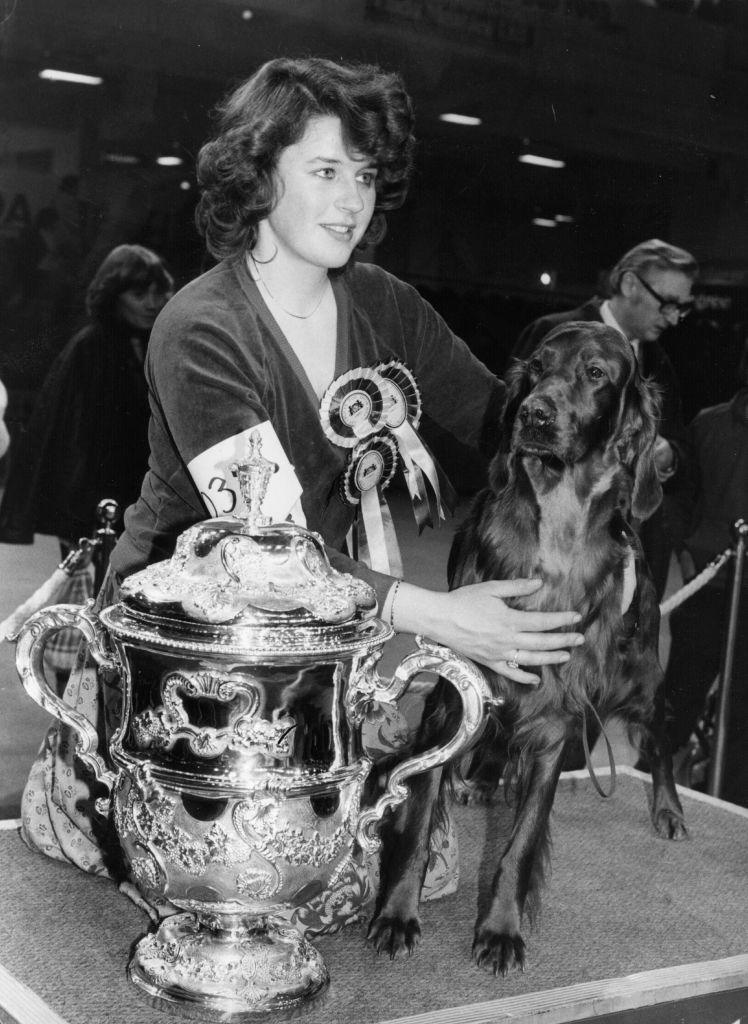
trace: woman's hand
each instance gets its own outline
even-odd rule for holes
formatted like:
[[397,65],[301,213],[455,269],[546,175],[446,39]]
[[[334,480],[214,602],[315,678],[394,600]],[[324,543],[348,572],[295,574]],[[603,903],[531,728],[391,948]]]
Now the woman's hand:
[[578,613],[526,611],[510,608],[503,599],[530,595],[542,586],[542,579],[490,581],[468,585],[447,593],[431,591],[405,583],[401,584],[394,603],[392,621],[398,631],[422,634],[519,683],[538,685],[540,677],[519,666],[536,666],[564,663],[570,656],[567,648],[584,643],[584,635],[574,632],[551,632],[574,624],[582,618]]

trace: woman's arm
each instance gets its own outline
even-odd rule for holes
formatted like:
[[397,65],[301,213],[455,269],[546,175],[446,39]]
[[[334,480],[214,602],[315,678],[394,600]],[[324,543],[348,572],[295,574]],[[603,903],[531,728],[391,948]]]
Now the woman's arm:
[[520,683],[535,685],[540,681],[538,676],[520,667],[513,667],[509,662],[519,662],[524,666],[559,664],[570,659],[566,648],[584,643],[584,635],[574,632],[549,632],[566,627],[571,627],[582,618],[577,612],[546,613],[513,609],[503,599],[533,594],[542,584],[542,580],[518,580],[490,581],[464,586],[448,592],[435,592],[404,582],[392,587],[385,602],[382,615],[399,631],[422,634]]

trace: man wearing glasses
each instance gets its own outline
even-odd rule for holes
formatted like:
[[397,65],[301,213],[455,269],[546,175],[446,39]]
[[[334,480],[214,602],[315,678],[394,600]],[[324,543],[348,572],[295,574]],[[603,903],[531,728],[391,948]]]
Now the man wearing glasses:
[[[576,309],[540,317],[523,330],[510,356],[526,360],[556,325],[576,320],[603,322],[621,331],[631,343],[636,353],[642,374],[653,379],[662,388],[662,410],[660,428],[655,450],[655,459],[661,480],[665,483],[677,473],[685,454],[684,440],[685,434],[679,383],[673,365],[658,340],[664,330],[679,323],[692,310],[692,287],[698,273],[698,264],[690,253],[658,239],[651,239],[635,246],[620,259],[608,276],[609,294],[608,298],[594,297]],[[667,579],[672,547],[665,529],[665,519],[662,508],[641,526],[640,537],[657,589],[658,599],[662,598]]]

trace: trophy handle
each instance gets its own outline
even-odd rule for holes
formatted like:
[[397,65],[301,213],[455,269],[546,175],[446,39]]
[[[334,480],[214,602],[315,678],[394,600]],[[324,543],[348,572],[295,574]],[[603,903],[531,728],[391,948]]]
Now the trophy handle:
[[[45,675],[43,659],[47,640],[62,628],[76,628],[88,642],[90,652],[100,667],[118,671],[118,665],[108,652],[107,635],[90,602],[85,606],[70,604],[58,604],[35,613],[24,624],[17,639],[16,666],[25,690],[36,703],[73,730],[76,736],[76,753],[111,794],[117,773],[108,769],[98,750],[98,736],[94,727],[86,717],[69,705],[50,688]],[[97,801],[97,807],[102,813],[108,797],[103,802]]]
[[409,758],[394,768],[388,776],[385,792],[372,807],[363,811],[358,819],[357,840],[367,853],[375,852],[380,844],[377,827],[387,809],[395,807],[404,802],[408,795],[408,788],[402,783],[412,775],[433,769],[462,754],[479,734],[484,724],[487,706],[504,702],[493,695],[483,674],[476,665],[447,648],[416,636],[418,649],[405,657],[398,667],[389,683],[384,683],[374,672],[374,660],[367,667],[374,675],[374,685],[365,686],[365,700],[393,703],[404,693],[414,675],[422,671],[434,671],[451,683],[457,690],[461,700],[463,712],[460,724],[455,734],[449,742]]

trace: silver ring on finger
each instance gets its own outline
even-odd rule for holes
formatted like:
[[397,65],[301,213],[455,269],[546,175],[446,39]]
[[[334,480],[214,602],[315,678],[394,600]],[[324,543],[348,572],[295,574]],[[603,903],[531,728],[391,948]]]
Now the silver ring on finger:
[[511,657],[507,659],[506,663],[508,668],[515,670],[519,668],[519,650],[515,649],[511,654]]

